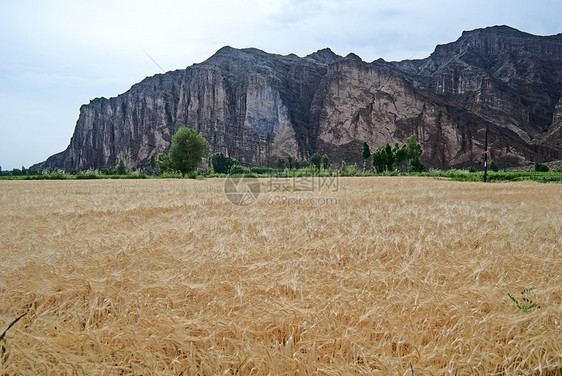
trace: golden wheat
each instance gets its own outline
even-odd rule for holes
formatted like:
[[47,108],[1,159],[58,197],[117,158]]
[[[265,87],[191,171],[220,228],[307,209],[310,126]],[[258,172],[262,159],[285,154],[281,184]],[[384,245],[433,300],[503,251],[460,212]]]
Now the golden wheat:
[[[267,180],[262,180],[262,193],[254,204],[236,207],[224,197],[224,179],[188,180],[0,181],[0,332],[22,313],[29,313],[8,331],[0,346],[0,375],[139,375],[227,375],[362,374],[425,375],[562,374],[562,186],[531,183],[485,184],[396,177],[392,178],[341,178],[337,188],[323,191],[270,191]],[[534,286],[532,298],[543,307],[521,313],[507,295]]]

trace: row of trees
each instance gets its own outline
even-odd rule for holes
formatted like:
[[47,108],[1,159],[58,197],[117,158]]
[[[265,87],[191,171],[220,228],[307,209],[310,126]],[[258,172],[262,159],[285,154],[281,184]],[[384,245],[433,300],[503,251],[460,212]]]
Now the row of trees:
[[422,148],[415,135],[413,135],[407,138],[406,143],[401,146],[397,144],[393,147],[388,143],[383,147],[371,153],[369,145],[364,141],[362,155],[364,162],[364,171],[367,170],[367,161],[372,157],[372,165],[374,170],[378,173],[395,170],[421,172],[426,169],[421,161]]
[[[159,154],[158,161],[160,172],[173,171],[179,171],[183,176],[196,170],[203,158],[209,153],[210,147],[208,143],[202,135],[191,129],[181,127],[172,139],[172,144],[168,154]],[[325,154],[314,153],[311,157],[310,163],[305,159],[300,161],[292,156],[282,157],[277,157],[276,163],[278,170],[304,168],[310,166],[314,166],[316,170],[327,169],[331,169],[331,165],[330,158]],[[215,173],[229,173],[233,167],[241,165],[237,160],[219,152],[210,156],[209,161],[209,165]],[[153,161],[151,156],[151,168],[154,169]]]
[[[194,172],[201,162],[203,157],[207,156],[210,150],[210,146],[206,139],[199,133],[192,129],[181,127],[172,138],[172,144],[168,154],[163,153],[158,156],[158,161],[152,154],[149,161],[151,173],[154,174],[158,171],[161,173],[170,172],[180,172],[184,178],[186,174]],[[236,160],[226,157],[221,152],[223,159],[213,154],[215,171],[222,169],[228,170],[230,168],[229,164],[238,163]],[[126,167],[122,159],[120,159],[115,169],[105,168],[101,169],[100,172],[107,175],[126,175],[127,171]]]
[[286,169],[293,170],[297,170],[303,168],[314,167],[318,172],[322,169],[328,170],[332,168],[331,162],[329,156],[325,154],[321,155],[317,152],[310,157],[310,162],[306,159],[300,160],[291,156],[290,155],[286,157],[278,156],[276,160],[276,166],[278,170],[282,170]]
[[[189,173],[193,173],[201,163],[203,158],[209,154],[210,146],[206,139],[199,133],[192,129],[181,127],[172,138],[172,144],[167,154],[159,154],[158,159],[158,167],[160,173],[176,171],[184,176]],[[407,139],[405,144],[399,147],[397,143],[393,149],[389,144],[371,154],[368,144],[364,142],[362,155],[365,160],[364,171],[366,168],[368,158],[372,158],[373,169],[380,173],[386,171],[403,170],[423,171],[424,167],[420,158],[422,150],[414,135]],[[276,158],[276,166],[278,170],[291,170],[312,167],[317,171],[333,169],[328,154],[321,155],[317,152],[311,156],[309,163],[306,159],[300,160],[291,156],[284,157],[280,156]],[[237,160],[222,153],[215,153],[209,157],[209,165],[215,173],[229,174],[233,168],[240,165]],[[127,171],[123,160],[119,160],[115,169],[101,169],[101,174],[109,174],[126,175]],[[156,158],[152,155],[150,159],[150,167],[153,173],[157,173]],[[25,168],[22,167],[21,173],[26,174]],[[344,161],[341,166],[346,166]]]
[[0,176],[20,176],[33,175],[41,173],[41,170],[32,168],[27,169],[25,166],[22,166],[21,169],[13,168],[15,169],[3,171],[0,165]]
[[[364,160],[364,164],[363,171],[373,170],[378,173],[391,172],[395,170],[421,172],[426,169],[421,161],[422,148],[415,135],[413,135],[407,138],[406,143],[401,146],[397,144],[393,147],[388,143],[382,148],[371,153],[369,145],[365,141],[363,145],[362,156]],[[321,155],[317,152],[310,157],[310,164],[305,158],[301,161],[290,156],[284,157],[278,156],[276,162],[277,170],[306,168],[312,165],[318,172],[322,169],[329,170],[332,168],[331,162],[329,156],[325,154]],[[346,162],[342,160],[342,171],[348,168]],[[372,157],[372,168],[367,168],[368,162]]]

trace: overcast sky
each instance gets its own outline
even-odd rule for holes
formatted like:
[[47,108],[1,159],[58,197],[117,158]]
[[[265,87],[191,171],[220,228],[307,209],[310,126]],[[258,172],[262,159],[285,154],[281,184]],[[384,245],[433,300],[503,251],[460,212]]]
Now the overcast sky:
[[387,60],[418,59],[427,57],[437,45],[456,41],[465,30],[504,24],[538,35],[554,35],[562,32],[562,2],[542,0],[507,1],[485,0],[460,1],[452,0],[422,1],[337,0],[189,0],[185,1],[95,0],[52,1],[0,0],[0,165],[4,170],[29,166],[65,149],[69,143],[81,106],[96,97],[113,97],[125,91],[144,78],[165,71],[179,69],[204,61],[224,45],[240,48],[255,47],[271,53],[307,55],[326,46],[342,56],[354,52],[367,62],[381,57]]

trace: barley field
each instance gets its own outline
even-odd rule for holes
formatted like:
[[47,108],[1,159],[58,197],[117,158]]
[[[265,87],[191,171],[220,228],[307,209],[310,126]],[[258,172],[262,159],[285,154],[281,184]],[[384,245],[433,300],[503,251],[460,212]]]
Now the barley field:
[[[21,314],[27,313],[7,331],[0,345],[0,375],[434,375],[562,375],[562,185],[526,182],[488,184],[455,182],[425,178],[375,177],[371,178],[342,178],[324,188],[303,189],[292,183],[260,180],[261,192],[256,201],[244,206],[232,204],[224,194],[224,179],[177,180],[0,181],[0,334]],[[541,305],[525,310],[523,297]],[[521,302],[519,309],[508,293]],[[537,288],[522,295],[523,288]]]

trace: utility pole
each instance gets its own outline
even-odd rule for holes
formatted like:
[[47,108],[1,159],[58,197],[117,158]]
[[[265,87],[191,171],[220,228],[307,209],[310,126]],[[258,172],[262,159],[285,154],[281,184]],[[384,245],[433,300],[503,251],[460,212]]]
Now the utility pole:
[[488,155],[489,153],[488,150],[488,127],[486,127],[485,136],[485,144],[483,153],[484,155],[484,182],[488,182],[487,181]]

